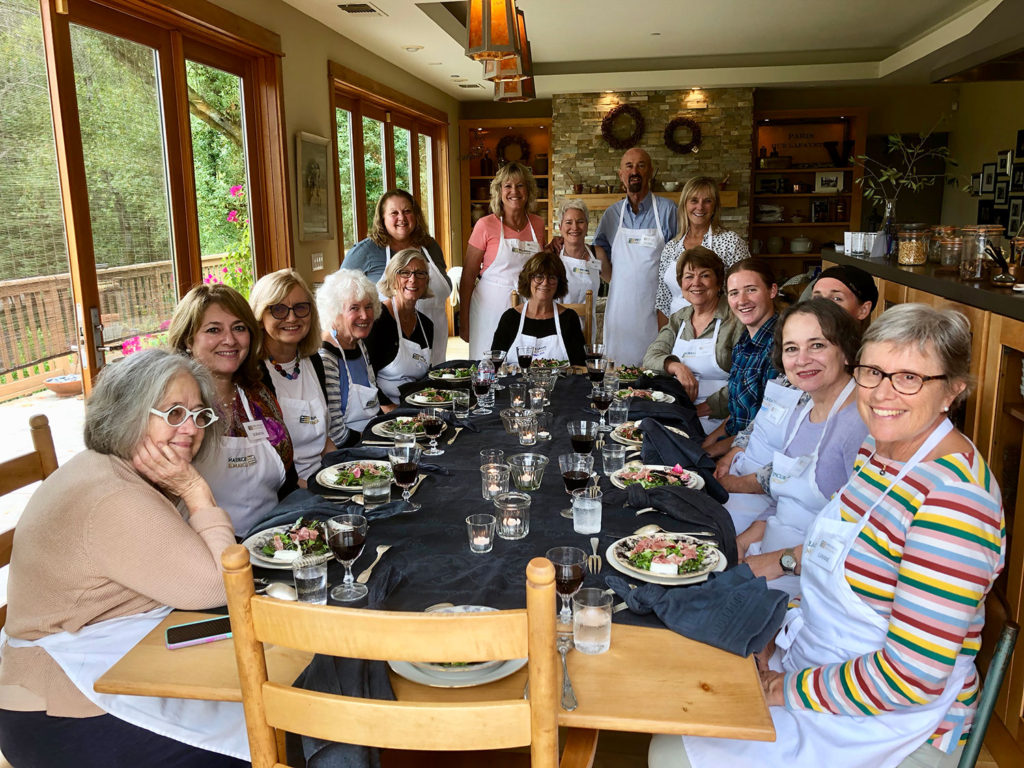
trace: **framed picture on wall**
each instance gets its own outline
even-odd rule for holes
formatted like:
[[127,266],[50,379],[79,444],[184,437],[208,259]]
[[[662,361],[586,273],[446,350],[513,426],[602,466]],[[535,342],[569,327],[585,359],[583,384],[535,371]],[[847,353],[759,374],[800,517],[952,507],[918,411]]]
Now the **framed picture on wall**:
[[1007,149],[998,153],[997,158],[997,173],[1003,175],[1010,175],[1012,171],[1014,154],[1012,149]]
[[299,131],[296,135],[296,187],[300,241],[333,240],[333,218],[331,214],[333,206],[330,155],[330,139]]
[[843,172],[816,172],[815,177],[815,193],[837,193],[843,190]]
[[990,199],[983,199],[978,201],[977,220],[977,224],[982,225],[994,223],[994,202]]
[[996,207],[1004,207],[1008,204],[1009,190],[1009,181],[1005,180],[1001,180],[996,183],[995,188],[994,202]]
[[974,173],[971,178],[971,196],[979,196],[981,192],[982,180],[982,173]]
[[1024,158],[1024,129],[1022,129],[1017,131],[1016,152],[1016,157],[1020,158]]
[[1007,232],[1010,236],[1014,235],[1021,226],[1022,218],[1024,218],[1024,197],[1015,197],[1010,199]]
[[1019,163],[1014,166],[1010,182],[1010,193],[1024,193],[1024,164]]
[[983,165],[982,169],[981,190],[981,194],[988,194],[994,192],[995,185],[996,167],[996,163],[988,163]]

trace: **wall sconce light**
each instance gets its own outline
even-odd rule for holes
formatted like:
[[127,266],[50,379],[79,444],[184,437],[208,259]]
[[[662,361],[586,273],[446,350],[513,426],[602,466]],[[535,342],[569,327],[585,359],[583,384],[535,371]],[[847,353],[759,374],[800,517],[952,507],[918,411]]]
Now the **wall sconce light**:
[[684,99],[683,103],[685,108],[690,109],[708,109],[708,100],[704,91],[699,87],[693,87]]
[[516,9],[514,0],[470,0],[468,13],[466,55],[475,60],[500,59],[521,54],[516,29]]

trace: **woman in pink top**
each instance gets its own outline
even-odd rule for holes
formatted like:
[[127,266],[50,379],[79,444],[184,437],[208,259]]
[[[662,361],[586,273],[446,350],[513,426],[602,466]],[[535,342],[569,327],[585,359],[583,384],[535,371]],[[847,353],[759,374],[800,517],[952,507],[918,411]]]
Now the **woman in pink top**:
[[537,198],[537,185],[529,168],[513,161],[499,169],[490,186],[492,216],[482,217],[474,227],[468,243],[460,286],[460,336],[469,343],[469,358],[478,360],[489,347],[500,317],[510,305],[510,295],[527,260],[547,242],[544,220],[529,212],[535,205]]

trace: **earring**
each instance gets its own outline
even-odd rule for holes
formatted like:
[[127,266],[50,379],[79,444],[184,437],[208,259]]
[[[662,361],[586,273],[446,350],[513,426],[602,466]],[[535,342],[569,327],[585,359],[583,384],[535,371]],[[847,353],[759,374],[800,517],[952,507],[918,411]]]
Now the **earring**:
[[942,408],[942,412],[944,413],[948,413],[950,409],[949,406],[947,406]]

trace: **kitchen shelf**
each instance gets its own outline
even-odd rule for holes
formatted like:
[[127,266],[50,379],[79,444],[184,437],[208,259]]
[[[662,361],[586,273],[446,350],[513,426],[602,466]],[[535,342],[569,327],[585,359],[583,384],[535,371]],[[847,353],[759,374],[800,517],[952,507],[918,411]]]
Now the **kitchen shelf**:
[[816,198],[839,197],[847,197],[851,196],[851,192],[845,192],[835,193],[831,192],[813,193],[781,193],[757,192],[753,194],[754,199],[769,198]]
[[760,228],[778,228],[811,227],[849,227],[850,221],[822,222],[814,222],[804,221],[799,223],[785,222],[775,222],[771,223],[761,222],[755,222],[751,225]]
[[851,171],[858,166],[826,167],[791,167],[786,168],[772,169],[753,168],[754,174],[772,174],[777,175],[789,173],[835,172]]

